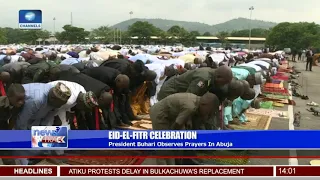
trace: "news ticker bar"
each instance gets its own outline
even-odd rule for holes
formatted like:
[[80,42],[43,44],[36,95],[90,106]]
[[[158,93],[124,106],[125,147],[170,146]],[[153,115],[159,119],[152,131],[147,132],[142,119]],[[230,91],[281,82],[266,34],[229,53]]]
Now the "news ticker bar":
[[74,176],[78,177],[85,176],[156,176],[252,176],[270,176],[320,176],[320,166],[0,166],[0,176],[52,176],[56,177],[67,176]]
[[118,150],[123,149],[148,150],[171,149],[181,149],[185,150],[190,149],[214,150],[221,149],[320,149],[320,143],[314,143],[313,139],[308,137],[320,137],[320,131],[285,131],[281,130],[277,131],[206,131],[129,131],[121,130],[117,131],[91,130],[71,130],[67,132],[63,139],[66,143],[53,142],[43,146],[44,131],[42,136],[33,136],[31,131],[18,130],[16,131],[0,131],[0,137],[1,149],[30,149],[34,148],[39,149],[89,149],[113,149]]

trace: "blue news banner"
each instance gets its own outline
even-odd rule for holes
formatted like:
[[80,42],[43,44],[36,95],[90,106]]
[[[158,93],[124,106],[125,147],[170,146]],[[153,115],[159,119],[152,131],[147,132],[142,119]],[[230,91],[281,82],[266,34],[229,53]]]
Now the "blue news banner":
[[67,127],[59,126],[44,126],[40,127],[32,127],[31,131],[28,130],[0,131],[0,148],[5,149],[59,149],[63,148],[74,149],[139,149],[143,150],[176,149],[320,149],[320,144],[315,137],[320,137],[320,131],[155,131],[133,131],[121,130],[117,131],[97,130],[68,130]]

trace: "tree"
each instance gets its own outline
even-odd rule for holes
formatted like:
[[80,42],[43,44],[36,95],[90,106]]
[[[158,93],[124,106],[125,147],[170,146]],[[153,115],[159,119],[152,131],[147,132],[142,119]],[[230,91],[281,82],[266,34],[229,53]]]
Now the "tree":
[[66,25],[62,28],[65,30],[61,32],[56,34],[57,39],[61,42],[67,42],[72,44],[81,43],[85,42],[85,38],[90,34],[87,30],[86,32],[85,29],[69,25]]
[[210,32],[206,32],[202,35],[205,36],[212,36]]
[[197,36],[201,36],[201,34],[197,31],[192,31],[191,30],[190,35]]
[[167,32],[171,38],[170,37],[171,43],[175,43],[179,42],[185,45],[190,44],[188,43],[193,43],[189,41],[193,38],[191,37],[189,37],[189,32],[182,27],[178,26],[171,26],[173,27],[169,28]]
[[218,37],[222,44],[222,46],[226,45],[228,42],[226,38],[229,36],[229,33],[224,31],[220,32],[217,34],[217,38]]
[[271,47],[278,50],[281,50],[285,48],[290,48],[293,50],[299,50],[307,48],[311,46],[313,46],[316,48],[320,48],[320,42],[319,44],[320,36],[320,26],[314,23],[309,23],[305,22],[295,23],[284,22],[277,25],[277,26],[273,27],[271,31],[267,37],[266,44]]
[[98,28],[92,30],[90,34],[90,39],[95,40],[97,39],[95,38],[97,38],[103,42],[106,43],[113,41],[114,30],[110,28],[107,26],[102,26]]
[[49,38],[51,33],[49,31],[45,30],[37,30],[36,32],[35,30],[35,36],[36,34],[37,38],[40,38],[44,40]]
[[6,38],[4,30],[0,29],[0,44],[6,44],[7,42],[7,38]]
[[157,36],[159,32],[159,29],[154,26],[154,25],[147,22],[138,21],[128,27],[128,32],[130,36],[137,36],[140,43],[148,43],[150,39],[151,36]]
[[[251,30],[251,37],[267,37],[270,31],[266,29],[256,28]],[[230,36],[235,37],[249,37],[250,31],[249,29],[245,29],[245,30],[234,31],[230,33]]]

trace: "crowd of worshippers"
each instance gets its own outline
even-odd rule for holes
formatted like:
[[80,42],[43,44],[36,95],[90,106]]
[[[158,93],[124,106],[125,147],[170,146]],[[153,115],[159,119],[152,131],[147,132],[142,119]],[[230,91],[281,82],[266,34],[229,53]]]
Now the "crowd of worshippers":
[[[31,49],[26,49],[18,55],[13,51],[3,52],[0,56],[1,109],[4,113],[1,129],[10,129],[23,130],[38,125],[70,125],[71,129],[85,130],[104,129],[113,129],[122,125],[132,125],[131,121],[140,119],[137,112],[149,113],[149,109],[151,105],[150,114],[154,129],[177,129],[184,128],[189,118],[195,116],[190,122],[194,125],[198,123],[191,121],[204,121],[197,124],[208,129],[233,129],[228,123],[233,123],[233,117],[239,120],[241,124],[245,124],[247,120],[243,112],[251,106],[258,107],[258,103],[254,101],[261,91],[260,85],[266,80],[270,80],[271,74],[275,72],[279,63],[279,57],[266,53],[256,55],[251,53],[245,58],[231,57],[226,54],[225,58],[220,62],[216,62],[213,56],[208,55],[203,59],[195,57],[190,61],[181,64],[178,59],[161,60],[167,63],[153,63],[141,60],[131,61],[121,54],[117,54],[103,61],[97,58],[98,48],[93,47],[87,50],[80,51],[76,48],[68,52],[61,49],[41,52]],[[220,104],[224,104],[223,115],[224,122],[219,122],[219,108]],[[89,57],[88,61],[81,61],[80,56],[81,52]],[[150,99],[149,107],[142,107],[144,102]],[[199,98],[202,96],[207,97],[203,103]],[[187,128],[201,128],[192,125]],[[195,117],[198,113],[202,114],[197,118]],[[212,95],[203,96],[210,92]],[[210,97],[212,101],[207,101]]]
[[[59,49],[52,49],[44,52],[31,49],[25,49],[19,54],[11,50],[1,51],[0,58],[0,90],[1,94],[0,101],[0,129],[28,130],[33,126],[70,126],[70,129],[85,130],[95,130],[114,129],[120,126],[130,126],[132,120],[139,120],[139,112],[150,114],[153,129],[158,130],[202,129],[212,130],[221,129],[233,129],[228,124],[234,122],[234,118],[238,119],[241,124],[245,125],[246,121],[245,112],[250,106],[258,108],[260,103],[255,99],[261,91],[260,85],[265,81],[270,81],[270,76],[276,72],[278,66],[281,62],[279,57],[265,53],[256,55],[250,54],[244,58],[225,56],[221,62],[215,61],[214,55],[207,54],[203,59],[192,55],[190,60],[168,59],[166,55],[161,56],[161,61],[133,59],[120,54],[103,58],[103,53],[99,55],[99,48],[93,47],[87,50],[80,50],[75,48],[70,51]],[[223,107],[223,118],[220,118],[219,107]],[[29,163],[21,160],[21,165]],[[134,52],[127,52],[134,57]],[[80,59],[85,55],[86,61]]]

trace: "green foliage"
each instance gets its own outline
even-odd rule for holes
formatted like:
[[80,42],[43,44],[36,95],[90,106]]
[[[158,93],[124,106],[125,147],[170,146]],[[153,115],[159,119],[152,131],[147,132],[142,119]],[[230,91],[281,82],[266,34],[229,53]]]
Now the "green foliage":
[[202,35],[205,36],[212,36],[212,35],[210,32],[206,32]]
[[110,28],[111,27],[105,26],[101,26],[101,27],[94,29],[93,28],[91,32],[90,33],[90,39],[93,41],[97,40],[97,39],[94,38],[98,38],[99,42],[100,41],[104,43],[109,43],[113,41],[114,40],[114,36],[115,30]]
[[87,30],[86,32],[85,29],[69,25],[66,25],[62,28],[65,30],[59,33],[56,33],[56,37],[60,42],[64,42],[73,44],[77,43],[81,43],[85,42],[85,38],[90,34]]
[[6,44],[5,43],[9,44],[18,43],[35,44],[38,38],[45,39],[49,38],[50,34],[50,32],[45,30],[24,30],[13,28],[9,28],[5,27],[7,28],[0,28],[0,43]]
[[267,39],[266,44],[276,49],[290,48],[294,51],[296,51],[307,48],[311,46],[315,48],[320,48],[320,26],[314,23],[309,23],[305,22],[293,23],[285,22],[279,24],[273,28],[267,37]]
[[0,44],[6,44],[7,42],[7,38],[5,33],[4,30],[0,29]]
[[139,21],[138,21],[128,27],[128,32],[130,36],[136,36],[138,37],[140,42],[143,43],[147,43],[150,39],[151,36],[156,36],[161,32],[159,32],[160,30],[151,24],[147,22]]
[[[266,29],[257,28],[253,29],[251,31],[251,37],[267,37],[270,31],[271,30]],[[235,31],[231,32],[230,35],[232,37],[249,37],[250,32],[249,32],[250,30],[248,29],[244,30]]]

